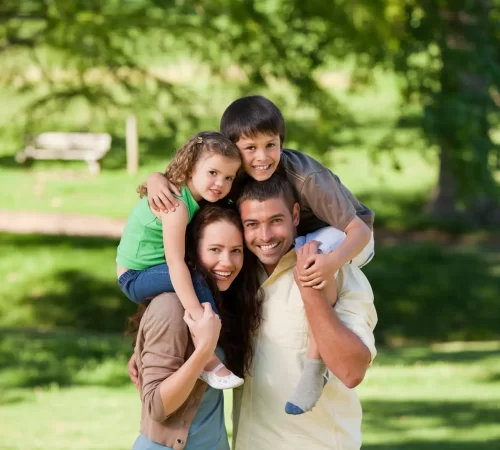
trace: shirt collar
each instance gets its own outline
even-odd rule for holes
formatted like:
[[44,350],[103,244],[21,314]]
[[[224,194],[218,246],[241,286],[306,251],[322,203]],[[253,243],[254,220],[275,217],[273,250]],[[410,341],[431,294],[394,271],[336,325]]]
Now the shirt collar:
[[262,283],[262,287],[265,287],[271,284],[279,277],[285,272],[294,267],[297,261],[295,249],[293,248],[281,258],[278,264],[270,276]]

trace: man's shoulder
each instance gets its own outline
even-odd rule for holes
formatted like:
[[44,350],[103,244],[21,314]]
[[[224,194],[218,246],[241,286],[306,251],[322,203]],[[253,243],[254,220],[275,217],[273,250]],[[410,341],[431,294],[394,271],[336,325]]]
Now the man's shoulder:
[[339,269],[337,280],[338,285],[339,297],[345,296],[349,296],[352,294],[356,296],[363,297],[363,300],[367,300],[373,302],[374,298],[373,292],[370,284],[367,278],[361,269],[353,263],[345,265]]

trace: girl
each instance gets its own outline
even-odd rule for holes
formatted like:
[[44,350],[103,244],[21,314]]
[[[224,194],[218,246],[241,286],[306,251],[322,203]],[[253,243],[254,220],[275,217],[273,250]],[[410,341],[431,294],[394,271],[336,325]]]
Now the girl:
[[[179,206],[175,212],[166,213],[153,211],[149,207],[147,197],[147,188],[144,184],[138,188],[141,199],[129,216],[118,248],[116,261],[119,286],[129,299],[138,303],[164,292],[175,292],[186,310],[195,321],[202,318],[204,309],[199,303],[210,302],[213,310],[217,311],[211,291],[199,276],[192,277],[185,261],[185,241],[186,227],[199,208],[198,202],[202,201],[215,202],[225,197],[229,192],[242,162],[238,150],[232,142],[217,132],[200,132],[177,151],[165,174],[179,190]],[[244,380],[227,370],[214,353],[200,374],[200,378],[212,387],[219,389],[230,389],[241,385]],[[232,273],[223,271],[215,271],[214,276],[221,279],[229,279]]]

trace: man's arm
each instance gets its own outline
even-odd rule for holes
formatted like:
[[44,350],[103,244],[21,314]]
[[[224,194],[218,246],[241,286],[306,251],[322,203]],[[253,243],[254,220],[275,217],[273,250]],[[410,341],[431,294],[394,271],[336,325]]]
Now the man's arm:
[[[318,347],[319,353],[331,372],[342,381],[345,386],[349,388],[356,387],[363,379],[372,359],[372,353],[361,337],[341,320],[326,298],[322,290],[316,290],[310,287],[303,287],[298,279],[304,267],[304,263],[310,255],[317,252],[317,243],[311,242],[302,247],[298,254],[298,258],[294,274],[304,303],[307,318]],[[343,301],[342,296],[338,300],[336,307]],[[365,329],[370,329],[371,324],[367,323]],[[360,321],[365,321],[365,317],[360,317]],[[330,283],[337,283],[334,279]],[[355,310],[350,312],[356,314]]]

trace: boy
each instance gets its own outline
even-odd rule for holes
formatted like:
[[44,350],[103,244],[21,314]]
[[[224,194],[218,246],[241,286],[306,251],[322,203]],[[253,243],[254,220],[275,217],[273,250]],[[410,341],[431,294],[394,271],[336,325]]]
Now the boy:
[[[298,233],[296,248],[319,235],[324,249],[330,251],[315,255],[308,260],[308,269],[301,280],[304,286],[312,286],[317,289],[325,288],[329,278],[345,264],[352,262],[360,266],[367,264],[373,256],[373,229],[374,213],[359,201],[340,181],[338,177],[311,157],[299,151],[283,148],[285,137],[285,120],[276,105],[263,96],[247,96],[234,101],[224,112],[220,124],[220,132],[237,144],[242,158],[244,174],[233,183],[233,191],[237,193],[249,177],[259,181],[267,180],[276,172],[282,173],[293,185],[301,206]],[[301,414],[313,408],[324,386],[325,365],[319,363],[321,359],[311,334],[309,351],[304,363],[304,374],[285,409],[288,414]],[[177,190],[160,174],[152,174],[147,181],[150,205],[153,209],[174,210],[177,202],[172,195]],[[343,232],[341,239],[337,230],[327,231],[324,227],[332,227]]]

